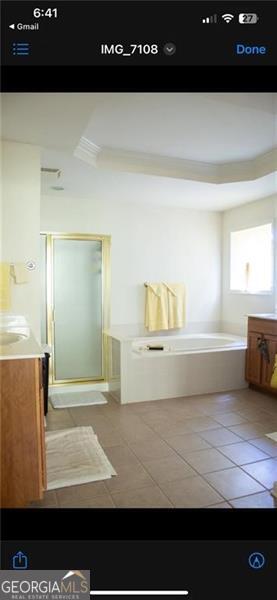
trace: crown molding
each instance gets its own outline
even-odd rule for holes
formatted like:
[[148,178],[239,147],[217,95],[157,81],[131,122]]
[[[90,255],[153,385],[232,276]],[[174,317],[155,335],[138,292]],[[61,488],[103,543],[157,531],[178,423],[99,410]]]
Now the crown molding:
[[277,148],[274,148],[268,152],[248,160],[216,164],[169,157],[167,156],[149,154],[102,147],[96,145],[86,138],[82,137],[75,151],[74,155],[97,168],[107,170],[144,174],[152,176],[157,176],[215,184],[222,184],[254,180],[277,171]]
[[81,136],[79,143],[74,152],[74,156],[92,165],[92,166],[96,166],[96,162],[98,154],[101,150],[101,148],[86,138]]

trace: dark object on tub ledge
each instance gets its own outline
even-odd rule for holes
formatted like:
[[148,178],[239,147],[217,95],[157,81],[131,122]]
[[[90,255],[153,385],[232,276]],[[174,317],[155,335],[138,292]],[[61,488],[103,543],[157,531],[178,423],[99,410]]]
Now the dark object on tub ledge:
[[148,350],[157,350],[162,351],[164,350],[164,346],[160,345],[153,345],[149,346],[148,344],[147,349]]

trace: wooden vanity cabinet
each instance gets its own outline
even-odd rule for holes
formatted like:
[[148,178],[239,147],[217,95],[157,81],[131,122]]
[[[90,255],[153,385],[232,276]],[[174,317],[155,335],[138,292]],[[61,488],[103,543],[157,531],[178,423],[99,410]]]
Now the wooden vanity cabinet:
[[45,438],[43,402],[42,367],[40,358],[5,360],[0,361],[1,393],[1,507],[15,508],[27,506],[30,502],[42,499],[46,483]]
[[[262,318],[248,317],[248,345],[246,355],[246,380],[251,384],[259,387],[267,391],[277,393],[277,390],[270,386],[270,382],[273,370],[275,360],[275,356],[277,353],[277,320],[263,319]],[[265,340],[268,353],[268,361],[266,358],[261,352],[259,348],[259,343]]]

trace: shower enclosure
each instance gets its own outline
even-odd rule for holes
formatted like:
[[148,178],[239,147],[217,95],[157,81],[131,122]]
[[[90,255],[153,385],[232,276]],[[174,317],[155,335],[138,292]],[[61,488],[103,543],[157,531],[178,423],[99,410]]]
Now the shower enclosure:
[[52,352],[50,364],[50,383],[67,383],[104,380],[106,373],[106,337],[104,332],[109,326],[110,237],[99,235],[69,234],[57,234],[41,233],[41,288],[42,292],[41,303],[42,314],[41,325],[42,342],[47,343],[51,348]]

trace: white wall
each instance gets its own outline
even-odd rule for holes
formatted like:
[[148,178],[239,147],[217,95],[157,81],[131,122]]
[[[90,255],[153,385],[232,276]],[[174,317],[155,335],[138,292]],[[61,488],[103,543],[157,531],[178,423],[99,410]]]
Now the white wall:
[[2,261],[10,263],[25,263],[29,260],[34,260],[37,265],[36,270],[29,272],[29,283],[16,285],[12,282],[12,312],[26,316],[36,337],[40,340],[40,292],[39,269],[39,243],[40,221],[40,151],[38,147],[25,144],[10,142],[3,142],[2,174],[3,179],[2,216]]
[[[239,293],[230,292],[229,286],[230,278],[230,233],[235,230],[245,228],[257,226],[269,222],[273,222],[274,226],[275,254],[277,257],[276,239],[277,197],[271,197],[243,205],[223,213],[222,257],[222,324],[225,331],[233,332],[235,334],[241,334],[245,335],[246,331],[247,321],[246,315],[249,313],[269,313],[274,312],[275,300],[274,293],[266,295]],[[275,274],[277,261],[275,259]]]
[[173,282],[184,281],[187,289],[187,330],[218,330],[221,309],[220,300],[221,246],[221,215],[217,213],[175,208],[157,208],[119,203],[113,204],[112,196],[108,201],[98,201],[94,198],[86,199],[68,198],[48,195],[42,197],[41,210],[41,230],[53,232],[99,233],[111,235],[112,241],[111,251],[112,265],[111,326],[122,326],[125,333],[136,333],[138,325],[143,324],[144,314],[144,282],[165,280]]

